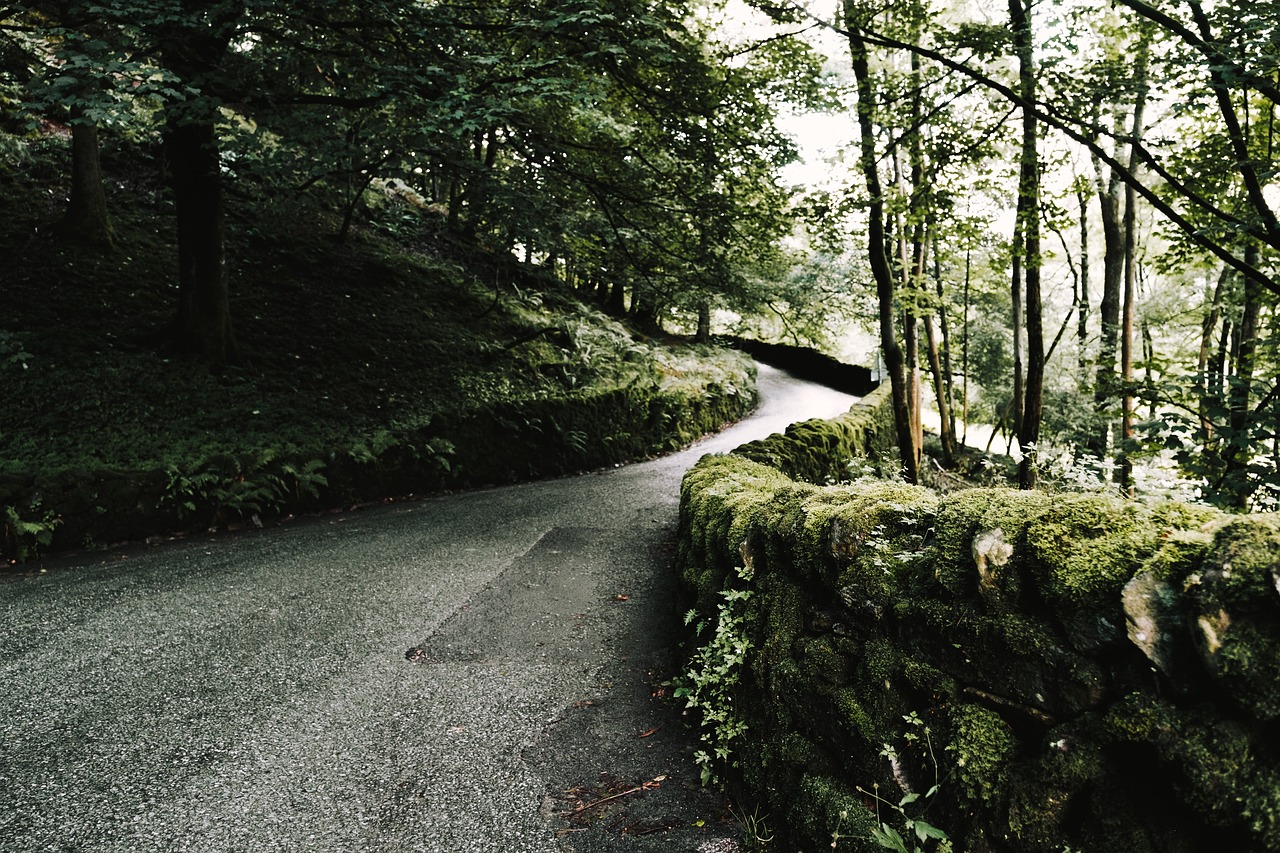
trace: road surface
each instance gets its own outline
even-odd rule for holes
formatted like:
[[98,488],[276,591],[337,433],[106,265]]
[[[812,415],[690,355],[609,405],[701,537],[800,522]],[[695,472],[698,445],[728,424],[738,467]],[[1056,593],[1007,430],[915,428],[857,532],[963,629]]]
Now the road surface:
[[761,367],[762,404],[753,417],[676,455],[600,473],[446,496],[305,520],[274,529],[204,537],[49,562],[46,574],[0,584],[0,851],[481,851],[733,850],[734,828],[719,797],[698,787],[690,735],[663,682],[672,676],[676,630],[670,562],[681,474],[704,453],[722,452],[807,417],[832,417],[853,399]]

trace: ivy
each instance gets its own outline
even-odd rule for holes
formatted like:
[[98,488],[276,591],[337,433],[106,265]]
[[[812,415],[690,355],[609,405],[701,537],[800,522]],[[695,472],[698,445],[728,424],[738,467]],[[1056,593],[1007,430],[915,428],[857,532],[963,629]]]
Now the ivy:
[[[708,785],[717,779],[716,767],[721,766],[736,767],[735,742],[747,732],[747,724],[734,710],[733,696],[752,645],[746,633],[748,606],[754,594],[751,588],[724,589],[719,594],[725,599],[718,606],[714,623],[699,619],[697,610],[690,610],[685,617],[685,625],[696,624],[696,634],[700,637],[710,629],[712,637],[692,654],[673,695],[686,700],[686,709],[696,712],[700,719],[700,737],[703,747],[694,754],[701,771],[702,785]],[[740,566],[736,571],[740,580],[749,581],[750,571]]]

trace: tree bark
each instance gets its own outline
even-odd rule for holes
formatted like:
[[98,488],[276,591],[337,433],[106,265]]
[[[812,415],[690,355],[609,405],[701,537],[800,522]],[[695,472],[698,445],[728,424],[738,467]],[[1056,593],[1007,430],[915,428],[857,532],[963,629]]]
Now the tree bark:
[[867,48],[859,28],[859,10],[853,0],[846,0],[846,20],[849,27],[848,37],[858,96],[857,107],[860,147],[859,163],[869,196],[868,221],[868,258],[877,291],[880,343],[890,381],[896,433],[905,479],[912,484],[919,479],[918,454],[909,410],[903,352],[898,343],[894,326],[895,306],[895,286],[885,247],[884,200],[877,164],[874,128],[874,87],[870,72]]
[[243,8],[240,4],[182,0],[182,16],[157,27],[158,42],[165,65],[183,81],[201,92],[199,96],[167,103],[164,147],[174,199],[178,239],[179,286],[178,305],[171,327],[171,344],[176,350],[194,354],[215,369],[240,360],[232,329],[225,255],[224,198],[221,176],[221,159],[217,129],[220,101],[217,89],[221,67]]
[[1117,385],[1116,368],[1121,315],[1124,255],[1124,244],[1121,209],[1120,182],[1114,169],[1109,178],[1104,178],[1101,161],[1095,161],[1103,238],[1103,272],[1102,293],[1099,305],[1100,338],[1096,368],[1094,393],[1095,409],[1102,417],[1100,428],[1090,449],[1101,457],[1105,453],[1109,428],[1108,420]]
[[928,358],[934,381],[934,387],[940,420],[939,435],[942,447],[944,465],[949,468],[954,465],[956,451],[948,389],[945,380],[940,354],[940,348],[931,318],[925,315],[923,322],[925,329]]
[[933,237],[933,261],[939,320],[941,365],[940,414],[943,426],[942,439],[944,453],[948,459],[948,464],[954,461],[957,449],[957,429],[954,403],[953,368],[951,357],[951,338],[937,238]]
[[214,367],[234,362],[239,358],[232,329],[225,259],[223,201],[218,143],[214,125],[211,121],[201,124],[189,123],[171,124],[166,131],[165,145],[176,209],[179,265],[179,301],[172,328],[175,349],[195,354]]
[[98,127],[83,120],[83,106],[72,110],[72,153],[71,190],[68,208],[58,226],[59,233],[81,245],[85,245],[104,251],[110,251],[114,245],[114,233],[111,223],[102,178]]
[[[1234,380],[1230,389],[1230,444],[1225,455],[1224,483],[1234,508],[1248,510],[1255,485],[1247,478],[1252,448],[1250,398],[1257,350],[1258,324],[1262,301],[1261,286],[1247,277],[1244,286],[1244,301],[1239,327],[1239,343],[1234,368]],[[1251,243],[1246,248],[1246,256],[1252,255],[1251,262],[1257,262],[1257,246]]]
[[1222,317],[1226,286],[1232,279],[1234,272],[1230,267],[1224,266],[1221,270],[1214,288],[1209,309],[1203,321],[1200,345],[1197,362],[1199,393],[1198,411],[1201,427],[1206,443],[1212,440],[1215,430],[1209,411],[1212,401],[1211,395],[1218,396],[1221,392],[1221,364],[1217,365],[1216,371],[1212,370],[1213,335],[1217,330]]
[[709,343],[710,339],[711,317],[711,308],[709,302],[703,300],[698,305],[697,329],[695,339],[697,343],[704,344]]
[[1080,266],[1077,325],[1077,340],[1079,373],[1080,377],[1079,384],[1082,389],[1087,387],[1089,362],[1088,355],[1088,340],[1089,336],[1088,321],[1091,308],[1090,299],[1090,254],[1089,231],[1088,200],[1083,188],[1078,188],[1077,195],[1079,210],[1080,244]]
[[[1133,342],[1137,294],[1137,272],[1136,193],[1131,185],[1126,185],[1123,224],[1124,258],[1124,291],[1121,346],[1122,418],[1121,430],[1122,444],[1116,460],[1120,489],[1131,498],[1134,492],[1133,471],[1128,445],[1132,441],[1135,404],[1133,366]],[[1148,82],[1147,77],[1149,42],[1145,34],[1139,41],[1134,73],[1136,88],[1130,135],[1129,172],[1137,177],[1141,165],[1137,149],[1137,142],[1142,133]]]
[[[1019,468],[1019,484],[1022,489],[1034,488],[1037,478],[1037,459],[1042,411],[1045,357],[1040,276],[1041,263],[1039,199],[1039,162],[1036,118],[1032,110],[1024,108],[1022,119],[1022,142],[1018,204],[1018,220],[1021,225],[1021,241],[1025,256],[1025,274],[1027,353],[1025,400],[1017,435],[1023,455]],[[1019,89],[1025,103],[1034,103],[1037,89],[1030,8],[1023,0],[1008,0],[1015,47],[1019,60]]]

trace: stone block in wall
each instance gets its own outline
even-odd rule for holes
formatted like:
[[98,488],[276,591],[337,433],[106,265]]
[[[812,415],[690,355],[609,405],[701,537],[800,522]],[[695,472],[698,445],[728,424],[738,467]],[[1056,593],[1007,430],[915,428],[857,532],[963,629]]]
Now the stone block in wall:
[[[1111,743],[1131,747],[1128,772],[1134,785],[1141,787],[1148,800],[1158,803],[1184,803],[1186,817],[1193,816],[1219,832],[1220,849],[1280,850],[1280,774],[1274,757],[1274,734],[1267,727],[1226,716],[1211,702],[1183,707],[1147,694],[1134,692],[1114,704],[1106,716],[1106,734]],[[1156,814],[1168,820],[1167,806]]]
[[902,639],[899,654],[924,660],[964,685],[973,685],[989,701],[1006,707],[1011,714],[1043,724],[1058,720],[1071,719],[1102,704],[1108,683],[1100,662],[1075,650],[1065,643],[1051,622],[1026,615],[991,616],[953,607],[946,601],[918,599],[900,601],[894,610],[896,634]]
[[1036,590],[1054,616],[1060,621],[1073,648],[1090,653],[1125,638],[1125,619],[1122,603],[1122,590],[1145,560],[1159,547],[1161,532],[1144,506],[1103,495],[1055,495],[1051,510],[1039,514],[1026,529],[1031,574]]
[[1199,571],[1188,578],[1185,585],[1192,607],[1193,634],[1202,662],[1213,678],[1251,717],[1264,721],[1280,720],[1280,524],[1270,517],[1255,516],[1233,519],[1218,529]]
[[1019,604],[1028,557],[1025,534],[1029,524],[1052,505],[1050,498],[1042,493],[995,488],[966,490],[949,495],[939,500],[935,530],[935,576],[938,583],[952,596],[982,604],[988,612],[999,614],[1015,611]]

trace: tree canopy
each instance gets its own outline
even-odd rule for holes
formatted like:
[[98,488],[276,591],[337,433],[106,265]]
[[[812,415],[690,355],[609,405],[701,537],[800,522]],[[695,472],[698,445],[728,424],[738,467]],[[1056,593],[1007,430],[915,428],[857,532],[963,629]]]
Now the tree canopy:
[[[228,198],[312,194],[339,212],[338,238],[345,239],[371,191],[397,190],[446,220],[448,227],[503,252],[515,252],[582,286],[599,289],[613,309],[657,325],[667,313],[705,313],[713,306],[748,306],[757,298],[750,272],[777,259],[777,240],[789,231],[788,193],[778,182],[778,168],[794,156],[793,144],[775,127],[780,61],[803,67],[805,49],[747,51],[729,61],[706,24],[683,4],[633,0],[457,3],[242,0],[108,0],[100,3],[67,0],[8,9],[0,17],[6,91],[4,120],[11,130],[47,122],[159,143],[174,202],[180,253],[179,298],[169,339],[216,364],[237,358],[229,306],[223,221]],[[109,234],[108,212],[99,205],[77,226],[83,231],[95,218]]]

